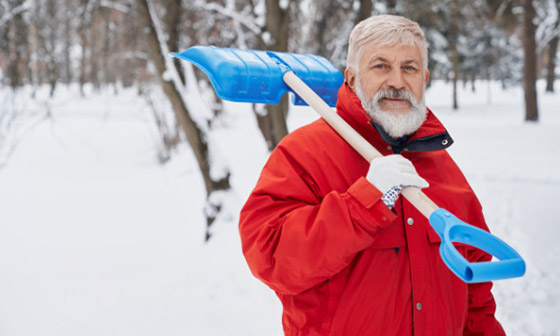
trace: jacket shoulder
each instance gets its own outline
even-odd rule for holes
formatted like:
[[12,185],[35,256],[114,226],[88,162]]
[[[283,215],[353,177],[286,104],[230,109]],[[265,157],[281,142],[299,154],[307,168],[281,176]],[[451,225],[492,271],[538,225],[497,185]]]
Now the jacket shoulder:
[[279,144],[276,149],[295,156],[304,155],[306,159],[321,158],[328,156],[339,155],[347,151],[350,147],[323,119],[319,119],[311,123],[303,126],[295,130],[286,136]]
[[342,137],[323,120],[319,119],[294,131],[283,139],[271,155],[271,160],[268,168],[283,171],[286,167],[278,167],[279,164],[286,164],[310,185],[314,185],[315,194],[323,196],[332,191],[343,192],[361,176],[365,175],[369,163],[345,141]]

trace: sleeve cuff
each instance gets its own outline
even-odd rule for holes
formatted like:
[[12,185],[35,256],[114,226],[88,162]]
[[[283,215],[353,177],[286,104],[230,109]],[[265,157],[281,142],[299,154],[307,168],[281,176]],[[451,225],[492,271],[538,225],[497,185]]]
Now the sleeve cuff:
[[352,197],[349,197],[354,206],[352,206],[352,216],[365,226],[371,226],[376,224],[370,223],[373,217],[379,225],[383,227],[388,225],[397,218],[397,215],[386,206],[380,198],[384,195],[376,188],[364,177],[360,177],[353,185],[351,185],[347,192]]

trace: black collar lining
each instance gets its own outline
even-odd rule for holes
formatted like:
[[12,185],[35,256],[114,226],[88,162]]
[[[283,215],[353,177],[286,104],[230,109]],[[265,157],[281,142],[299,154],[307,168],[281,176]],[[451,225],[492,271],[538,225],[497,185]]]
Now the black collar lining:
[[371,124],[380,135],[384,142],[390,145],[394,153],[398,154],[402,152],[419,152],[443,150],[451,146],[454,141],[447,131],[440,133],[416,139],[409,141],[410,136],[405,136],[396,140],[390,137],[386,131],[379,125],[372,121]]

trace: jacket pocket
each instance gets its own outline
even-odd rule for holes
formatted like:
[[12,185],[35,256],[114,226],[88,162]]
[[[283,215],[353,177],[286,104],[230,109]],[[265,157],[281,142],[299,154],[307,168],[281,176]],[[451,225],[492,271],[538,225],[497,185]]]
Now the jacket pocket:
[[442,239],[441,238],[435,231],[429,223],[426,223],[426,230],[429,242],[432,243],[441,243]]
[[407,246],[405,237],[403,224],[400,220],[396,220],[396,221],[389,225],[385,227],[378,230],[375,237],[373,244],[371,246],[372,249],[387,249]]
[[[428,239],[428,241],[432,244],[440,244],[442,241],[441,237],[439,236],[431,226],[431,225],[427,224],[426,228]],[[454,242],[453,244],[457,250],[463,257],[467,258],[468,254],[468,250],[470,247],[469,245],[462,243]]]

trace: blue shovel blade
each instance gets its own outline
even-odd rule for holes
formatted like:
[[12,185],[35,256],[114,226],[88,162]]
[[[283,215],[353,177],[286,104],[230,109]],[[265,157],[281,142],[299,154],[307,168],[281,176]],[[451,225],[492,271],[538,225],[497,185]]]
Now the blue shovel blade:
[[[343,82],[343,77],[339,70],[323,57],[309,54],[300,54],[228,48],[219,48],[212,46],[194,46],[180,53],[171,53],[172,56],[191,62],[203,71],[209,78],[218,96],[223,99],[231,101],[270,104],[278,104],[282,96],[287,92],[294,92],[283,82],[283,74],[290,69],[324,100],[331,106],[336,106],[337,92]],[[294,105],[307,105],[304,101],[294,93]]]
[[[430,224],[442,239],[440,246],[440,256],[449,269],[466,283],[475,283],[519,277],[524,274],[526,269],[525,262],[517,252],[503,241],[490,233],[473,226],[465,223],[449,212],[444,209],[438,209],[431,214],[429,220]],[[455,242],[463,243],[480,249],[497,258],[499,261],[483,262],[469,262],[459,253],[453,244]]]

